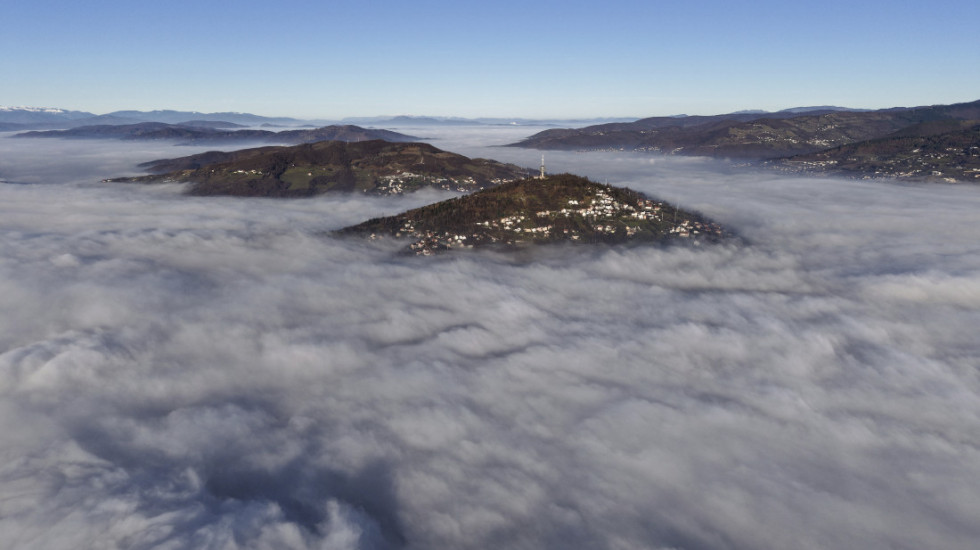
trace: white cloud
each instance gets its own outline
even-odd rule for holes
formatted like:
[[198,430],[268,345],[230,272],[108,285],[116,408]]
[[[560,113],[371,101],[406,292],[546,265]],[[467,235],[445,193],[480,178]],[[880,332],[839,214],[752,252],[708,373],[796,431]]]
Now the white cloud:
[[[980,533],[973,520],[980,497],[977,308],[979,229],[973,224],[980,197],[973,187],[891,185],[738,172],[705,160],[549,152],[549,166],[633,187],[702,211],[739,230],[749,244],[698,248],[556,248],[516,257],[489,252],[420,259],[397,256],[393,245],[321,238],[319,232],[438,199],[441,194],[385,199],[352,197],[283,201],[183,197],[178,188],[97,184],[105,164],[120,171],[169,152],[144,146],[120,152],[92,144],[46,142],[29,151],[2,139],[4,178],[24,182],[40,158],[61,158],[30,185],[0,185],[0,538],[13,547],[244,548],[972,548]],[[480,137],[452,130],[462,152],[535,164],[537,152],[478,148]]]

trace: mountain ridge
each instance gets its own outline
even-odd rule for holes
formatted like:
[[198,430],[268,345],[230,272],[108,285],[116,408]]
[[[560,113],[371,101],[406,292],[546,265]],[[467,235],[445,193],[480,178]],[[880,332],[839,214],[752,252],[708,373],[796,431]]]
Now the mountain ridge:
[[894,108],[871,111],[852,110],[823,113],[816,111],[768,113],[737,113],[722,115],[682,117],[652,117],[628,123],[603,124],[576,129],[561,129],[545,130],[509,146],[540,149],[579,150],[613,149],[734,158],[769,159],[809,153],[860,141],[882,137],[912,125],[944,119],[967,120],[980,118],[980,100],[968,103],[906,108]]
[[299,129],[278,131],[243,129],[224,130],[223,127],[239,125],[225,121],[192,121],[184,124],[173,124],[158,122],[143,122],[134,124],[85,126],[64,130],[54,130],[32,131],[15,134],[14,138],[118,139],[133,140],[179,140],[183,143],[224,143],[248,141],[294,144],[328,140],[361,141],[379,139],[390,141],[411,141],[419,138],[388,130],[364,128],[352,125],[335,125],[312,129]]
[[980,121],[943,121],[926,122],[908,127],[883,137],[847,144],[817,152],[792,156],[770,161],[769,166],[787,171],[816,174],[835,174],[869,179],[886,178],[917,181],[958,182],[980,182]]
[[522,168],[486,159],[472,159],[442,150],[425,143],[371,140],[359,142],[324,141],[292,146],[269,146],[229,152],[214,151],[175,159],[164,159],[139,165],[158,174],[125,178],[112,178],[104,181],[138,183],[191,182],[189,194],[276,197],[306,197],[329,192],[359,192],[382,195],[411,192],[427,186],[463,192],[476,190],[524,177],[528,171]]
[[44,107],[0,107],[0,123],[16,123],[25,125],[23,130],[61,129],[100,124],[134,124],[142,122],[159,122],[171,124],[178,124],[193,120],[221,121],[248,126],[258,126],[262,124],[272,124],[280,126],[299,126],[308,122],[290,117],[268,117],[246,113],[227,112],[215,113],[205,113],[194,111],[160,110],[147,111],[129,110],[120,110],[98,115],[90,112]]

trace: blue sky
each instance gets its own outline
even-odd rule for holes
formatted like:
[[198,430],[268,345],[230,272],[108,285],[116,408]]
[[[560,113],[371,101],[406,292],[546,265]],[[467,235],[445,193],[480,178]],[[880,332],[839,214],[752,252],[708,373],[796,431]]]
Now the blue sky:
[[251,112],[266,115],[331,118],[385,114],[527,117],[639,116],[718,113],[744,109],[778,109],[804,105],[838,105],[872,108],[962,102],[980,98],[980,3],[973,1],[759,2],[561,1],[293,1],[207,0],[158,2],[7,0],[0,7],[0,104],[61,107],[102,113],[120,109],[166,109]]

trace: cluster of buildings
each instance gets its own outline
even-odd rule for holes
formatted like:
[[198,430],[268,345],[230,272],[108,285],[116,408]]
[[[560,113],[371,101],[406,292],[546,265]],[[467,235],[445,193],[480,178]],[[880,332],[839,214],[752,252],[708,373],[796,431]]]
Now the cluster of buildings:
[[641,220],[662,219],[661,212],[663,204],[648,200],[640,200],[636,206],[619,202],[600,189],[597,189],[594,197],[589,205],[578,208],[569,208],[582,206],[578,200],[572,199],[567,200],[568,207],[553,211],[546,210],[535,213],[540,217],[549,217],[555,215],[560,215],[566,217],[573,215],[579,215],[591,219],[606,218],[620,215],[624,211],[629,212],[630,217]]
[[[409,237],[415,240],[408,248],[417,255],[431,255],[434,251],[458,248],[470,248],[476,245],[498,243],[507,245],[522,242],[562,240],[579,241],[600,234],[631,237],[651,226],[639,222],[655,221],[666,236],[687,237],[702,235],[723,235],[723,229],[716,224],[689,219],[676,219],[678,213],[661,202],[640,198],[633,203],[621,202],[602,188],[595,188],[591,197],[576,199],[563,199],[563,207],[555,210],[528,211],[498,218],[469,222],[472,229],[420,230],[412,220],[406,220],[394,233],[394,237]],[[587,224],[559,222],[563,218],[585,219]],[[406,172],[399,175],[405,178],[414,175]],[[397,177],[389,177],[388,181],[397,183]]]
[[[373,192],[383,195],[393,195],[414,191],[421,187],[428,186],[444,190],[458,192],[469,192],[483,187],[474,177],[470,176],[453,178],[440,176],[417,174],[406,170],[401,173],[379,177],[377,185]],[[513,180],[508,179],[496,178],[490,180],[490,185],[499,185]]]
[[407,191],[412,191],[425,184],[438,185],[447,183],[447,178],[442,178],[432,177],[426,178],[422,175],[406,171],[400,172],[402,173],[379,177],[375,192],[384,195],[388,195],[401,194]]

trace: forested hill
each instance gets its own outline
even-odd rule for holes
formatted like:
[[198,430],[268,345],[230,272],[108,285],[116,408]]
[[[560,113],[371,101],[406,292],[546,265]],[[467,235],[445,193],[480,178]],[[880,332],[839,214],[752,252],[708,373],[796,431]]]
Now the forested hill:
[[649,198],[629,189],[599,184],[577,176],[566,174],[539,179],[523,179],[457,198],[416,209],[394,216],[373,219],[338,231],[339,235],[359,235],[373,238],[392,237],[406,239],[408,249],[420,255],[446,249],[488,246],[508,247],[560,242],[596,243],[661,242],[672,239],[699,241],[719,239],[727,234],[719,225],[695,213],[682,210],[665,202]]
[[980,183],[980,124],[954,121],[942,121],[918,125],[905,129],[891,136],[849,144],[813,153],[772,161],[770,165],[793,171],[813,173],[829,173],[868,178],[890,178],[949,182],[971,182]]
[[276,131],[243,129],[239,130],[222,129],[222,124],[208,121],[192,121],[182,124],[172,124],[156,122],[146,122],[134,124],[85,126],[64,130],[33,131],[16,134],[14,138],[114,139],[135,140],[174,140],[184,144],[252,142],[291,144],[309,143],[326,140],[361,141],[381,139],[394,142],[414,141],[415,137],[387,130],[369,129],[351,125],[335,125],[318,128]]
[[144,183],[181,182],[193,183],[188,192],[195,195],[224,195],[278,197],[304,197],[330,192],[362,192],[376,194],[397,194],[430,187],[459,191],[473,191],[524,177],[528,171],[517,166],[486,159],[474,159],[442,150],[425,143],[395,143],[379,140],[358,142],[326,141],[294,146],[272,146],[228,152],[211,152],[179,158],[154,161],[140,166],[158,174],[138,177],[109,179],[105,181]]
[[910,108],[900,108],[871,111],[815,111],[768,113],[739,113],[702,117],[658,117],[643,119],[630,123],[607,124],[574,129],[556,129],[541,132],[511,146],[542,149],[583,150],[603,150],[610,149],[735,158],[769,159],[816,152],[856,142],[884,137],[915,125],[938,121],[967,121],[980,119],[980,100],[969,103]]

